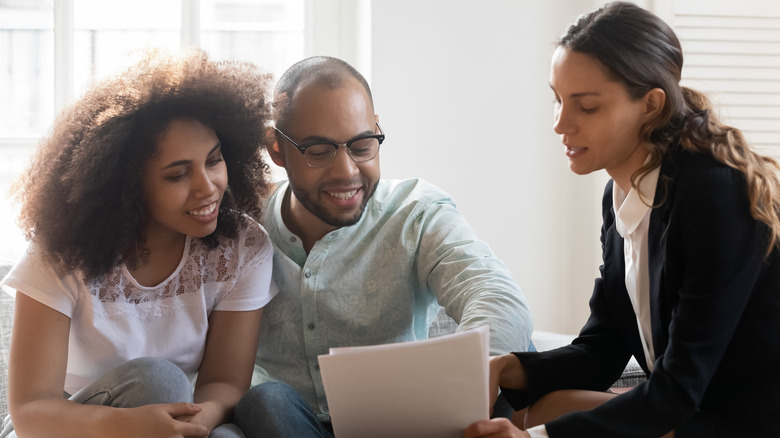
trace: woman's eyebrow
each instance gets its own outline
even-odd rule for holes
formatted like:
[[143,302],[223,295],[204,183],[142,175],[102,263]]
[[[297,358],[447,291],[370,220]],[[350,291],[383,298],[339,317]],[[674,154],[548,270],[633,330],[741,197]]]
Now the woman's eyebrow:
[[[172,162],[162,168],[161,170],[163,170],[178,166],[184,165],[188,165],[193,161],[191,160],[179,160]],[[207,157],[211,155],[216,151],[220,149],[221,149],[221,142],[217,142],[215,146],[208,152]]]
[[[599,92],[595,91],[585,91],[581,92],[573,93],[569,95],[568,96],[568,97],[573,99],[582,97],[591,96],[599,96],[603,95]],[[557,94],[559,93],[555,90],[555,89],[552,84],[548,84],[553,92]]]

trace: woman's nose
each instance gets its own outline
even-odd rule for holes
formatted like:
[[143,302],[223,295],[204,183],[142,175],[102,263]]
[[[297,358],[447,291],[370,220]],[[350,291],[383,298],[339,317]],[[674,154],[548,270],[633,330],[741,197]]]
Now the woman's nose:
[[213,194],[216,188],[216,183],[212,180],[212,176],[206,169],[202,169],[197,172],[193,181],[193,192],[198,196],[203,197],[207,197]]
[[568,113],[566,109],[559,105],[558,105],[554,112],[554,123],[553,127],[555,132],[560,135],[571,134],[575,127],[572,119]]

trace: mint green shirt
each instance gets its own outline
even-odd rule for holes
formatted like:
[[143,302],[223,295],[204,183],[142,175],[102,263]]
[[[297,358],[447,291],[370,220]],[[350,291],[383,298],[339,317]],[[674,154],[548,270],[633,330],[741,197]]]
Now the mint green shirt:
[[487,244],[479,240],[448,194],[423,180],[413,179],[401,181],[381,180],[361,219],[357,224],[332,231],[316,242],[307,256],[298,237],[286,228],[281,218],[281,204],[289,184],[284,180],[267,202],[263,224],[274,244],[273,279],[281,292],[264,308],[253,383],[281,380],[296,389],[323,421],[329,420],[328,409],[317,358],[333,347],[369,345],[424,339],[440,305],[459,323],[458,331],[490,324],[491,355],[527,350],[532,330],[532,322],[526,299],[507,268],[494,254]]

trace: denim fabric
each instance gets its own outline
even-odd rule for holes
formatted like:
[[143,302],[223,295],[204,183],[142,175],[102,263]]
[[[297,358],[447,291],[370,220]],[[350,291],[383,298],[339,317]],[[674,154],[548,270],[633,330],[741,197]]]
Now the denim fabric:
[[321,423],[311,408],[291,386],[278,382],[266,382],[253,387],[244,395],[237,405],[234,412],[234,421],[244,432],[247,438],[289,437],[302,438],[334,438],[329,423]]
[[245,438],[244,434],[241,430],[236,424],[229,423],[221,425],[211,431],[209,438]]
[[156,358],[137,358],[129,361],[113,369],[75,393],[70,400],[83,404],[108,406],[122,408],[128,408],[161,403],[193,402],[192,387],[186,375],[179,367],[167,360]]

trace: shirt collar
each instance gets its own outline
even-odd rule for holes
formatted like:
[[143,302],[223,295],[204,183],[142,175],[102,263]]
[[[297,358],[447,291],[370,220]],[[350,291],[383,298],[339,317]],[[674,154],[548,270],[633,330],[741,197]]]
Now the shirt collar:
[[[291,189],[289,180],[280,180],[276,182],[276,188],[273,194],[269,197],[264,214],[266,215],[263,224],[269,231],[272,236],[284,236],[276,242],[275,242],[280,249],[289,255],[296,254],[304,260],[306,256],[299,237],[292,232],[286,225],[283,219],[282,209],[286,192]],[[358,223],[351,226],[341,227],[326,234],[323,238],[335,239],[343,234],[350,233],[363,221],[366,215],[366,210]]]
[[624,238],[634,232],[651,208],[653,202],[660,170],[660,166],[655,168],[639,181],[639,190],[632,187],[627,195],[617,184],[613,183],[613,206],[616,210],[616,225],[618,233]]

